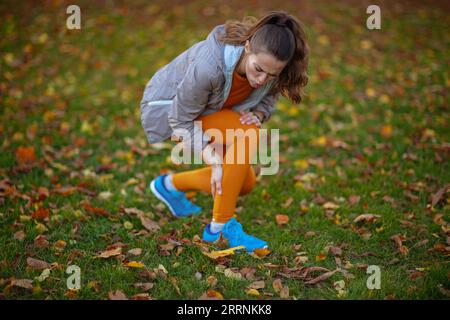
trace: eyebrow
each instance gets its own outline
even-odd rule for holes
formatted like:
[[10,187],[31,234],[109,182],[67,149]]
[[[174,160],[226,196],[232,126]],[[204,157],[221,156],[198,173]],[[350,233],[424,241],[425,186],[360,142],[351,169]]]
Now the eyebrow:
[[277,77],[278,75],[271,74],[267,72],[265,72],[256,62],[255,64],[257,67],[258,68],[262,70],[264,72],[271,76]]

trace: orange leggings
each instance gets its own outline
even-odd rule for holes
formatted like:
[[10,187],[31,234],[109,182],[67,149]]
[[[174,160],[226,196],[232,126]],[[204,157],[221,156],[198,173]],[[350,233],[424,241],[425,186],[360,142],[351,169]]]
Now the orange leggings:
[[[255,172],[250,164],[251,157],[255,155],[259,145],[259,128],[253,124],[249,125],[240,123],[240,114],[229,109],[224,108],[219,111],[208,115],[198,117],[195,121],[201,121],[203,131],[213,127],[221,132],[222,136],[211,135],[214,139],[214,143],[218,145],[222,145],[223,151],[223,158],[222,195],[216,194],[214,198],[213,217],[213,221],[220,223],[225,223],[233,217],[238,196],[249,193],[253,188],[256,182]],[[211,165],[204,168],[173,174],[173,183],[176,188],[181,191],[196,190],[203,191],[211,194]],[[257,139],[252,143],[243,135],[234,135],[232,140],[227,142],[226,129],[243,129],[245,133],[247,129],[255,129]],[[234,148],[234,160],[231,157],[225,158],[231,147]],[[238,162],[240,151],[244,156],[243,161]]]

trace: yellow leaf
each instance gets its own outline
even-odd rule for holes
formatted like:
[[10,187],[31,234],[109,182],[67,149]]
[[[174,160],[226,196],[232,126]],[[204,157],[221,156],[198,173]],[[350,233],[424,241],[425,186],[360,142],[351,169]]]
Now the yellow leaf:
[[299,159],[294,161],[294,166],[300,169],[307,169],[309,165],[307,160],[301,159]]
[[371,41],[367,40],[362,40],[360,43],[360,45],[363,50],[367,50],[372,48],[373,45]]
[[321,261],[325,260],[327,256],[323,253],[320,253],[320,254],[316,256],[316,261]]
[[146,266],[141,262],[135,261],[131,261],[125,264],[126,267],[135,268],[142,268]]
[[318,38],[319,45],[320,44],[324,46],[327,46],[329,43],[329,38],[325,35],[320,35]]
[[325,146],[327,141],[327,140],[326,136],[321,136],[317,138],[313,140],[312,140],[311,144],[314,146]]
[[384,138],[388,138],[392,136],[393,129],[392,126],[388,124],[389,125],[384,125],[380,131],[380,133]]
[[133,224],[131,222],[127,221],[125,221],[124,224],[123,223],[125,229],[129,230],[133,229]]
[[202,253],[209,257],[213,259],[217,259],[221,257],[223,257],[234,254],[235,251],[240,249],[244,249],[246,247],[242,246],[237,246],[239,247],[235,247],[224,250],[219,251],[203,252]]
[[255,296],[259,296],[260,295],[258,291],[259,290],[254,289],[250,289],[245,292],[249,295]]
[[369,87],[370,88],[366,88],[366,95],[371,98],[372,97],[374,97],[376,93],[376,92],[373,88]]
[[265,248],[261,249],[257,249],[253,250],[253,254],[258,258],[262,258],[266,256],[271,253],[269,249]]

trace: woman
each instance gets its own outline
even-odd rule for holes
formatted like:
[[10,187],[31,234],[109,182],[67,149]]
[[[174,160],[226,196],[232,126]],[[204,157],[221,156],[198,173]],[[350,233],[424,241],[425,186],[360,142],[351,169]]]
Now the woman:
[[[259,20],[249,17],[241,22],[231,21],[215,27],[205,40],[194,45],[158,71],[147,84],[141,103],[141,121],[150,144],[171,138],[181,140],[185,147],[190,147],[209,165],[204,168],[178,173],[161,175],[153,180],[150,185],[152,192],[168,206],[174,216],[183,217],[199,213],[202,209],[187,200],[184,192],[188,190],[199,190],[211,193],[214,199],[213,219],[205,228],[203,234],[203,241],[216,242],[221,236],[227,240],[230,247],[244,246],[248,252],[268,247],[267,242],[245,233],[240,223],[233,217],[238,196],[249,193],[255,185],[255,173],[249,161],[256,152],[259,144],[242,144],[243,135],[225,139],[227,129],[241,129],[258,133],[260,126],[270,118],[276,101],[281,94],[295,103],[301,102],[301,90],[307,83],[308,48],[305,34],[297,18],[283,11],[273,11]],[[239,163],[230,158],[226,154],[236,154],[242,153],[246,161]],[[222,135],[210,136],[204,132],[209,129],[216,129]]]

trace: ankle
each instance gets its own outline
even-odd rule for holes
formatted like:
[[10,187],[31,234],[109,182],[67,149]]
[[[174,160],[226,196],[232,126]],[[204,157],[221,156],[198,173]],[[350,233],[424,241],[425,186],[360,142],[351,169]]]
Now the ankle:
[[173,182],[172,174],[169,174],[165,176],[163,181],[164,183],[164,187],[169,191],[178,191],[174,185]]
[[211,233],[217,233],[221,231],[222,231],[223,228],[225,224],[224,223],[220,223],[213,221],[211,221],[209,230],[210,228]]

